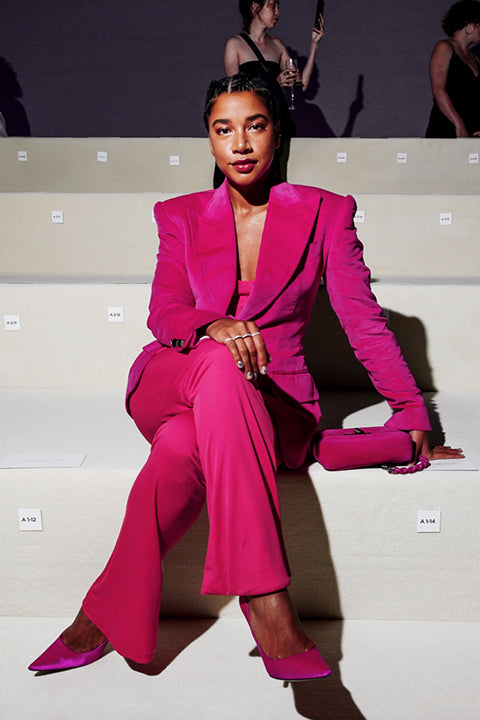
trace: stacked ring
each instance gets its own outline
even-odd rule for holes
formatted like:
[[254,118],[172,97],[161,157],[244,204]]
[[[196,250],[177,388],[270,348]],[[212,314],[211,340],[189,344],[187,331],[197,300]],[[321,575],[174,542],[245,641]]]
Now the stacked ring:
[[230,341],[235,341],[238,339],[244,339],[248,337],[252,337],[261,335],[261,333],[257,331],[258,332],[251,333],[247,333],[243,335],[238,335],[231,337],[227,338],[224,340],[224,344],[225,344]]
[[224,344],[225,344],[229,341],[234,341],[240,338],[242,338],[242,335],[236,335],[236,336],[225,339]]

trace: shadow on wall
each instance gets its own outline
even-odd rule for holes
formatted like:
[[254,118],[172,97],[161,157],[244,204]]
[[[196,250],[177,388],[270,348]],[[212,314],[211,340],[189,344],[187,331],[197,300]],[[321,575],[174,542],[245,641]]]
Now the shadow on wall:
[[[309,85],[306,91],[296,90],[295,95],[295,110],[290,112],[296,127],[296,137],[315,137],[324,138],[336,136],[320,107],[313,102],[320,90],[320,85],[318,68],[314,66]],[[356,120],[359,114],[363,109],[364,96],[363,91],[364,76],[359,74],[357,79],[356,94],[349,107],[349,111],[343,132],[338,137],[352,137]],[[297,60],[300,68],[304,67],[308,58],[304,56],[298,56]],[[288,48],[291,55],[295,57],[294,49]]]
[[[322,427],[341,427],[346,417],[374,402],[380,402],[381,398],[380,394],[377,401],[372,393],[373,387],[366,371],[354,355],[347,338],[331,306],[325,287],[321,287],[316,300],[305,340],[307,362],[321,395],[322,419]],[[435,394],[436,390],[432,369],[428,356],[428,341],[424,325],[418,318],[405,316],[397,312],[386,310],[389,327],[394,334],[418,386],[423,392]],[[444,433],[433,397],[427,397],[426,401],[432,426],[432,444],[444,444]],[[330,407],[328,403],[328,396],[322,398],[322,390],[327,391],[332,390],[344,392],[344,396],[341,404]]]
[[16,75],[13,69],[9,63],[4,57],[0,57],[0,111],[3,116],[5,123],[5,128],[7,136],[30,136],[31,132],[29,123],[25,109],[19,99],[24,95]]

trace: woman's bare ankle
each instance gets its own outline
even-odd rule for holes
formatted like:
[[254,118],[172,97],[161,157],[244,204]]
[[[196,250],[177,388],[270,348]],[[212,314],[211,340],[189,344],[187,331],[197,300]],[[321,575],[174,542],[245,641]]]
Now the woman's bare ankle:
[[250,619],[255,636],[265,654],[274,659],[281,659],[296,654],[308,651],[314,644],[304,632],[290,598],[287,589],[274,593],[248,597]]
[[87,616],[81,607],[78,613],[72,624],[62,633],[61,638],[64,643],[72,650],[79,652],[87,652],[97,647],[106,639],[102,632],[97,627]]

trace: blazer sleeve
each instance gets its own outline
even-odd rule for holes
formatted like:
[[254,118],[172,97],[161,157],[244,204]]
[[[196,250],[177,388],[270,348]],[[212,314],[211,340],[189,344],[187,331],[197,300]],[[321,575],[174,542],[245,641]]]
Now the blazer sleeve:
[[352,197],[338,197],[338,206],[332,214],[335,220],[326,231],[325,282],[331,303],[348,338],[356,357],[366,369],[375,388],[385,397],[394,413],[385,425],[404,430],[431,430],[428,414],[423,398],[407,365],[394,336],[370,287],[370,272],[363,261],[363,247],[357,236],[353,219],[356,207]]
[[183,205],[170,201],[156,203],[154,211],[160,241],[156,268],[153,280],[147,325],[157,340],[163,345],[169,346],[179,351],[193,347],[198,341],[199,330],[219,318],[220,314],[207,310],[197,310],[189,279],[185,250],[186,241],[189,230],[187,205],[182,197]]

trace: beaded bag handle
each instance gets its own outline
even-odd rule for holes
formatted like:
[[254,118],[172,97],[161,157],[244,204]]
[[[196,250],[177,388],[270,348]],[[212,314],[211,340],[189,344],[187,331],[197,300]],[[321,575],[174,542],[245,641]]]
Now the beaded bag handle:
[[410,474],[418,472],[430,466],[429,460],[424,456],[420,455],[417,463],[413,465],[409,466],[398,466],[382,465],[381,467],[391,474]]

